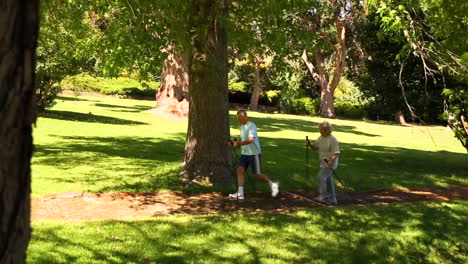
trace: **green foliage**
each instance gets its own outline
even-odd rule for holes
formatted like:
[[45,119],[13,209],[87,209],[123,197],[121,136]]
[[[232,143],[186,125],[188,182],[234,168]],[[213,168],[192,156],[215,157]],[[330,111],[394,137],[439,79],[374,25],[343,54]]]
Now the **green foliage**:
[[358,119],[363,118],[367,118],[367,106],[363,104],[357,104],[349,103],[344,101],[334,102],[335,113],[337,116],[347,118]]
[[36,79],[37,83],[36,96],[36,103],[40,111],[53,106],[55,98],[61,90],[59,83],[66,76],[70,74],[75,74],[84,68],[92,69],[91,56],[88,52],[93,40],[90,27],[85,22],[85,13],[80,9],[66,1],[56,0],[46,0],[41,2],[40,17],[40,31],[36,53]]
[[[461,66],[456,61],[467,52],[468,35],[466,28],[468,25],[468,16],[466,12],[468,6],[468,2],[463,0],[423,0],[419,1],[409,0],[394,0],[378,1],[373,0],[368,1],[371,11],[378,14],[378,20],[383,30],[380,34],[382,38],[389,33],[393,39],[405,40],[406,44],[403,50],[413,50],[420,56],[424,56],[436,63],[440,70],[451,72],[459,72],[460,69],[451,68]],[[420,47],[424,43],[426,44],[423,50],[414,50],[416,47]],[[465,71],[468,64],[464,63],[465,67]],[[404,57],[404,51],[400,54]]]
[[61,84],[64,89],[77,93],[86,92],[93,92],[108,95],[143,96],[154,97],[159,86],[159,82],[140,82],[133,79],[122,77],[115,78],[95,77],[88,74],[79,74],[81,75],[69,76],[64,79]]
[[271,91],[266,91],[266,94],[268,101],[273,102],[278,102],[280,97],[281,97],[281,90],[269,90]]
[[305,72],[296,65],[296,67],[293,66],[286,70],[281,72],[275,76],[274,75],[273,83],[281,88],[280,98],[279,102],[280,110],[285,113],[292,113],[293,101],[299,99],[305,97],[304,91],[301,88],[301,82],[305,74]]
[[338,86],[335,91],[334,96],[334,104],[335,114],[340,117],[356,119],[364,118],[368,118],[367,111],[367,107],[370,101],[364,95],[354,82],[344,77],[342,77]]
[[[411,118],[410,114],[403,98],[403,92],[400,83],[399,76],[401,68],[401,62],[396,59],[401,50],[405,44],[403,40],[385,38],[379,39],[375,36],[381,31],[379,25],[372,22],[373,16],[369,16],[370,21],[360,21],[360,24],[355,25],[355,38],[360,44],[361,50],[364,54],[362,60],[348,74],[348,78],[356,82],[363,94],[364,98],[368,98],[369,102],[366,108],[367,114],[367,118],[375,120],[394,120],[394,116],[397,111],[404,111],[405,116],[415,123],[421,120]],[[406,57],[404,67],[401,76],[401,83],[404,88],[404,93],[415,114],[425,122],[438,123],[442,121],[437,119],[438,115],[443,111],[443,99],[440,94],[444,85],[444,81],[440,75],[426,81],[424,69],[419,58],[411,54]]]
[[334,93],[334,97],[335,103],[338,102],[344,102],[355,105],[363,105],[367,103],[369,101],[364,95],[354,82],[351,81],[344,77],[342,77]]
[[234,93],[237,92],[247,92],[246,85],[247,84],[243,81],[238,82],[232,81],[228,83],[228,85],[229,91]]
[[304,97],[306,98],[293,99],[291,102],[289,113],[293,114],[297,114],[314,115],[317,113],[320,103],[319,99],[314,99],[314,100],[308,97]]
[[467,113],[468,105],[468,91],[467,86],[463,87],[457,87],[450,89],[444,89],[443,94],[447,101],[447,108],[444,112],[443,116],[445,120],[447,120],[456,137],[467,150],[468,152],[468,111]]
[[[245,104],[250,103],[251,96],[254,85],[254,67],[252,57],[248,55],[243,56],[233,60],[232,66],[229,72],[228,77],[229,96],[230,102]],[[270,64],[265,59],[260,65],[260,88],[261,92],[259,102],[262,105],[277,106],[279,99],[279,88],[269,80],[272,78],[273,70]],[[277,93],[277,96],[272,96],[268,97],[267,93],[271,91],[271,95]]]

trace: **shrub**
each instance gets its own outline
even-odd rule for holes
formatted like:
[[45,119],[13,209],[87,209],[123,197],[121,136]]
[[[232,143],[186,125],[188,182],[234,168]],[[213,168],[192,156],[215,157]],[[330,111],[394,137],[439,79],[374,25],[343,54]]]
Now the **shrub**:
[[280,97],[281,97],[281,90],[270,90],[266,92],[266,97],[269,103],[269,105],[278,105]]
[[335,102],[334,106],[336,115],[339,116],[347,118],[358,119],[366,117],[366,105],[362,104],[355,104],[347,102]]
[[246,85],[246,83],[242,81],[236,82],[238,81],[230,81],[228,84],[228,88],[231,93],[242,92],[247,92]]
[[317,99],[313,100],[311,98],[307,97],[302,97],[304,98],[294,99],[291,102],[290,109],[290,113],[294,114],[298,114],[315,115],[317,112],[319,103]]
[[88,74],[80,74],[73,76],[69,76],[64,79],[61,84],[64,90],[69,90],[77,93],[84,92],[94,92],[107,95],[116,95],[139,96],[154,96],[159,86],[159,82],[140,82],[136,80],[122,77],[116,78],[93,77]]
[[363,93],[361,91],[355,84],[355,83],[345,78],[341,78],[340,82],[334,93],[334,98],[336,103],[340,103],[344,102],[349,103],[353,105],[363,105],[367,103],[368,99],[364,97]]

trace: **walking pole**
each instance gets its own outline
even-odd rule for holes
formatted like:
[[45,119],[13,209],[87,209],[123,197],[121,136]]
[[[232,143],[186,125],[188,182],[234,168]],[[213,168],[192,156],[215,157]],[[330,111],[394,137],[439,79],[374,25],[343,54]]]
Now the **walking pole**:
[[307,141],[306,148],[306,164],[305,168],[306,166],[305,173],[306,171],[305,179],[309,179],[309,165],[308,158],[309,146],[310,142],[308,138],[308,136],[306,136],[306,143]]
[[[237,212],[239,207],[238,188],[239,190],[238,177],[236,172],[235,176],[236,188],[235,186],[235,191],[237,195],[236,196],[236,212]],[[232,151],[236,160],[237,163],[238,161],[238,157],[236,151],[234,150],[233,141],[236,141],[236,138],[233,138],[235,139],[230,141],[231,145]],[[235,171],[237,172],[237,170]]]
[[[343,189],[350,200],[351,200],[351,197],[349,193],[349,189],[347,188],[342,180],[337,174],[336,172],[332,167],[328,166],[328,167],[332,172],[335,177],[338,181],[343,187]],[[324,159],[325,163],[328,163],[328,160],[326,159]]]

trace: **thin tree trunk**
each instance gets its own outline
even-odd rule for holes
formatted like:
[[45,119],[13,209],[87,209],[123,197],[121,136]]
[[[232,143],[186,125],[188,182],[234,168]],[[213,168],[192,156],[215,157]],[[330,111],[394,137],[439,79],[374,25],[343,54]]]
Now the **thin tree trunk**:
[[172,118],[184,118],[188,117],[189,103],[189,98],[188,94],[189,88],[189,81],[187,65],[188,61],[187,55],[181,54],[177,51],[171,48],[169,50],[169,54],[163,64],[163,70],[161,76],[161,84],[156,96],[157,106],[151,111],[157,115]]
[[189,94],[190,98],[188,128],[185,150],[185,169],[182,175],[191,180],[202,182],[207,182],[217,185],[225,185],[231,180],[232,170],[232,156],[227,144],[229,137],[228,91],[227,78],[228,69],[227,50],[227,34],[225,22],[227,15],[227,0],[192,0],[192,10],[193,16],[190,21],[192,35],[191,37],[193,48],[189,63]]
[[333,93],[328,89],[322,89],[321,92],[321,100],[319,112],[320,116],[330,118],[335,118],[334,105],[334,100]]
[[404,115],[402,111],[400,110],[395,113],[395,119],[396,123],[403,125],[408,125],[404,117]]
[[254,85],[253,89],[250,103],[249,108],[250,110],[257,111],[258,107],[258,103],[260,95],[261,88],[260,87],[260,73],[261,69],[260,65],[261,63],[261,59],[260,57],[257,53],[254,57]]
[[0,6],[0,140],[0,263],[26,263],[26,251],[30,238],[31,231],[30,226],[30,162],[33,150],[32,137],[32,124],[35,120],[34,104],[35,74],[35,55],[38,31],[38,1],[26,0],[3,0]]
[[346,39],[346,21],[343,21],[338,11],[339,5],[334,7],[338,9],[335,13],[335,18],[336,36],[337,44],[335,44],[330,40],[331,38],[327,32],[317,32],[315,27],[311,26],[309,30],[313,33],[318,33],[322,39],[326,43],[333,52],[335,57],[335,66],[332,80],[329,81],[329,75],[324,66],[325,59],[322,52],[318,47],[315,51],[315,60],[313,61],[308,58],[307,50],[305,48],[301,57],[306,65],[309,72],[313,78],[319,85],[321,88],[321,101],[319,115],[323,117],[335,118],[334,105],[334,92],[339,84],[344,67],[347,52],[345,43]]
[[329,80],[328,75],[323,66],[323,62],[324,58],[320,50],[317,50],[316,53],[315,62],[310,61],[307,55],[307,51],[304,50],[302,58],[314,80],[319,84],[321,91],[320,102],[319,115],[323,117],[335,118],[334,105],[334,90],[336,89],[331,89]]

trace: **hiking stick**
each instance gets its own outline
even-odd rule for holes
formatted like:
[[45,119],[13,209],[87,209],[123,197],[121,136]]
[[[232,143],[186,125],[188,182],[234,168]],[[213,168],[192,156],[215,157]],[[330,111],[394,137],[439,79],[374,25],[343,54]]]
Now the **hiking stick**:
[[[345,185],[341,178],[337,175],[336,171],[330,166],[327,167],[332,171],[332,172],[335,177],[338,181],[343,187],[343,189],[347,195],[350,200],[351,200],[351,198],[349,194],[349,190]],[[327,159],[324,159],[325,163],[329,164]]]
[[309,177],[309,168],[308,155],[310,142],[308,138],[308,136],[306,136],[306,143],[307,141],[306,148],[306,167],[305,165],[306,169],[305,168],[306,175],[306,179],[310,178]]
[[[234,188],[235,192],[237,193],[236,198],[236,213],[239,209],[239,189],[239,179],[237,177],[237,169],[236,172],[234,176],[236,179],[235,178],[236,186]],[[236,138],[233,139],[235,140],[231,140],[229,141],[231,144],[232,153],[234,153],[234,157],[236,158],[236,162],[239,162],[239,157],[237,155],[236,151],[234,149],[234,141],[236,141]]]

